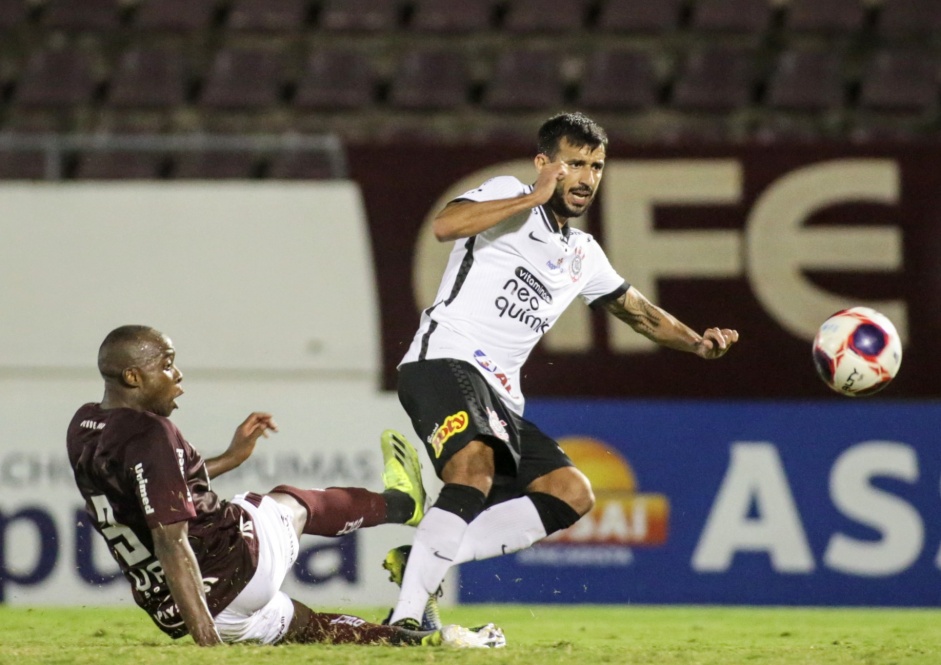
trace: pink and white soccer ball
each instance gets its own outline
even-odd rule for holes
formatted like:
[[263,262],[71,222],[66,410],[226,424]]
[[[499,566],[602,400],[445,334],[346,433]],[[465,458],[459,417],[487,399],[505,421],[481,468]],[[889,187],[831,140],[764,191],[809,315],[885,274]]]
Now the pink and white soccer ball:
[[859,306],[839,311],[825,321],[820,327],[813,343],[813,359],[818,375],[833,390],[846,396],[862,396],[874,394],[888,385],[898,372],[902,357],[901,340],[894,325],[886,316],[871,308]]

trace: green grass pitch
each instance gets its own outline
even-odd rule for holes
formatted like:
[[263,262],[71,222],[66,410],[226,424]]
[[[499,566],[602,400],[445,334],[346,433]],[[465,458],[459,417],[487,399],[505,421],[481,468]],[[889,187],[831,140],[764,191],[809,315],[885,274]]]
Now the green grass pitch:
[[[501,651],[302,645],[279,647],[239,646],[200,650],[187,638],[175,642],[163,636],[142,612],[133,608],[25,608],[0,606],[0,664],[110,665],[129,662],[197,665],[336,664],[494,663],[515,665],[594,664],[723,665],[865,664],[872,665],[941,664],[941,609],[840,609],[644,606],[544,606],[472,605],[444,609],[445,620],[470,625],[491,620],[504,628],[509,644]],[[382,613],[379,609],[342,610],[376,621]]]

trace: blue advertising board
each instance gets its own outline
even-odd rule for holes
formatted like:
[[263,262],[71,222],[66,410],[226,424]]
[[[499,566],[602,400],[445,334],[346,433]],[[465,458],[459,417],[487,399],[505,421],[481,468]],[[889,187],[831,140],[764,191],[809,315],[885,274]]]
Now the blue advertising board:
[[619,401],[531,399],[525,415],[559,441],[592,482],[598,502],[594,510],[572,528],[522,552],[460,566],[460,602],[605,603],[718,603],[741,604],[939,606],[941,597],[941,403],[858,400],[815,402],[685,401]]

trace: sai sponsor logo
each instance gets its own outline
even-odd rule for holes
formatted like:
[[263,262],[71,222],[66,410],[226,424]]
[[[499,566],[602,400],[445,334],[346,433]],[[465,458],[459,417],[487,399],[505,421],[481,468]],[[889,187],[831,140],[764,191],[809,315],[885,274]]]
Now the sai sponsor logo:
[[454,435],[463,431],[467,428],[469,421],[469,417],[466,411],[460,411],[447,417],[442,424],[437,426],[427,441],[434,449],[436,457],[440,457],[441,453],[446,442]]
[[595,439],[584,437],[572,437],[559,440],[561,447],[591,482],[596,499],[596,507],[572,526],[551,536],[536,546],[518,553],[516,558],[521,564],[540,565],[629,565],[633,560],[632,548],[661,546],[667,542],[669,518],[669,500],[665,495],[653,493],[641,493],[629,462],[613,447]]

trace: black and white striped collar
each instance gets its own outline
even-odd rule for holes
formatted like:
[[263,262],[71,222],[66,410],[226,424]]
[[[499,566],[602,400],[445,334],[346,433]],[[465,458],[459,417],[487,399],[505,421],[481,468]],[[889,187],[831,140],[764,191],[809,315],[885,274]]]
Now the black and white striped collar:
[[569,238],[571,229],[567,221],[561,228],[556,222],[553,213],[545,204],[537,208],[539,215],[547,230],[551,233],[556,233],[562,236],[563,241],[567,242]]

